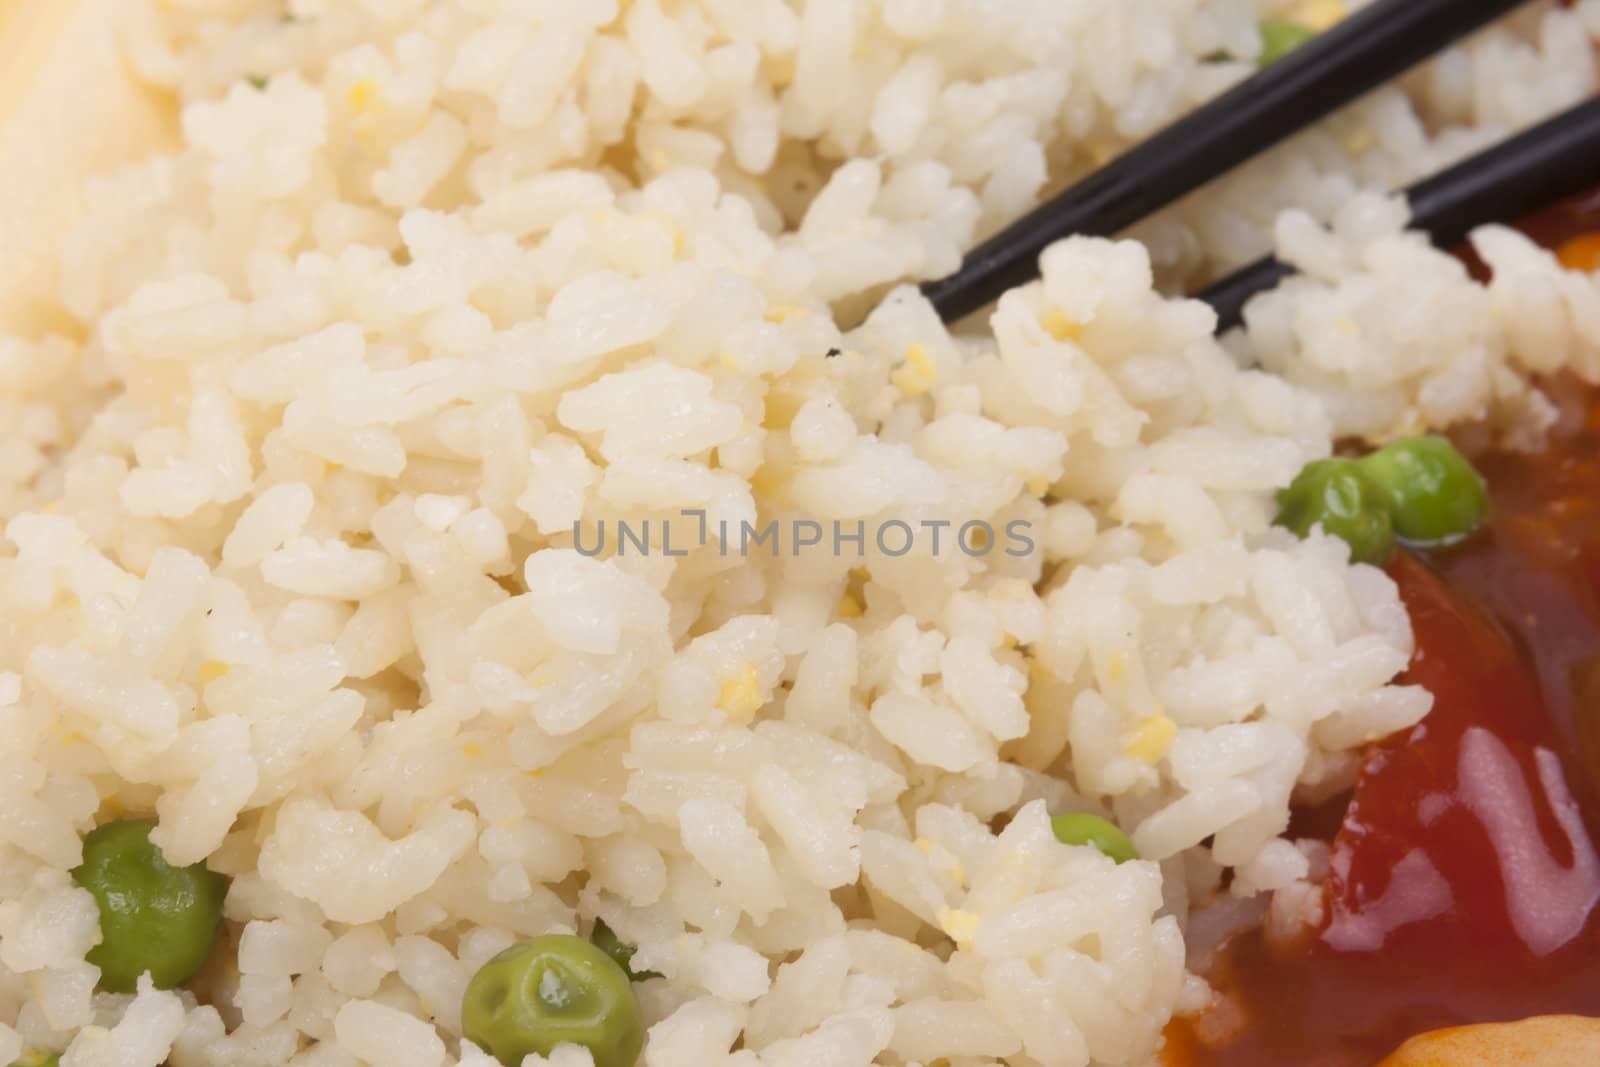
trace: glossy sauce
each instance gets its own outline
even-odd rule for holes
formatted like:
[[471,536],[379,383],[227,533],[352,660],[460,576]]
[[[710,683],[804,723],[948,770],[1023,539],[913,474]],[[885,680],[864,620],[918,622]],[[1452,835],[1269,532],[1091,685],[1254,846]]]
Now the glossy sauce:
[[1412,620],[1417,646],[1405,682],[1423,686],[1435,695],[1435,713],[1411,730],[1375,746],[1366,756],[1353,797],[1333,845],[1326,888],[1329,917],[1317,940],[1327,951],[1351,957],[1382,954],[1387,975],[1421,982],[1447,973],[1453,982],[1504,986],[1580,967],[1600,942],[1590,937],[1590,916],[1600,895],[1600,860],[1592,842],[1534,674],[1502,633],[1471,602],[1410,556],[1401,554],[1391,566]]
[[1308,940],[1289,946],[1269,946],[1259,930],[1236,937],[1208,976],[1243,1014],[1243,1033],[1224,1047],[1209,1050],[1197,1041],[1169,1063],[1223,1067],[1369,1067],[1411,1034],[1443,1026],[1556,1012],[1600,1014],[1600,928],[1593,905],[1600,896],[1600,863],[1586,825],[1596,825],[1569,776],[1531,668],[1507,637],[1467,599],[1414,559],[1402,556],[1393,568],[1413,620],[1418,649],[1406,680],[1427,686],[1436,696],[1435,708],[1423,724],[1373,748],[1333,844],[1325,921]]
[[[1443,1026],[1561,1012],[1600,1016],[1600,814],[1593,785],[1600,782],[1600,394],[1555,382],[1564,417],[1545,452],[1537,456],[1493,454],[1476,458],[1490,485],[1494,511],[1489,529],[1465,545],[1425,560],[1399,555],[1391,569],[1410,612],[1418,645],[1406,679],[1435,693],[1435,708],[1420,726],[1371,747],[1342,821],[1336,809],[1297,819],[1296,833],[1334,828],[1323,923],[1294,945],[1270,945],[1260,929],[1247,930],[1227,944],[1207,972],[1237,1026],[1173,1024],[1166,1061],[1177,1067],[1369,1067],[1413,1034]],[[1554,246],[1595,221],[1593,200],[1552,211],[1525,226],[1542,241]],[[1567,252],[1600,257],[1600,240]]]

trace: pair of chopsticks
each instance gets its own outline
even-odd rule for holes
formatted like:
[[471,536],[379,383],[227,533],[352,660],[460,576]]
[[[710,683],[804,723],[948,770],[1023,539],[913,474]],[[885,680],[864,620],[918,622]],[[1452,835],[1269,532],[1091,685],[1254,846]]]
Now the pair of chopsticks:
[[[1183,197],[1528,0],[1378,0],[1163,130],[999,232],[968,253],[957,273],[921,286],[943,321],[952,322],[998,298],[1003,291],[1037,277],[1038,256],[1048,244],[1072,234],[1110,236]],[[1476,225],[1526,213],[1600,181],[1600,100],[1592,100],[1407,190],[1415,227],[1430,233],[1438,244],[1454,244]],[[1237,324],[1245,300],[1293,272],[1287,266],[1269,258],[1250,266],[1199,294],[1218,311],[1220,329]]]

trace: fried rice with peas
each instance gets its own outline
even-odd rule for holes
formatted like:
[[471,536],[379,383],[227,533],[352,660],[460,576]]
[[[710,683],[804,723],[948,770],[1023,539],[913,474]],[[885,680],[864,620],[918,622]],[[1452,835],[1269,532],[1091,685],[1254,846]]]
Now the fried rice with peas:
[[[128,0],[121,37],[133,70],[181,102],[181,147],[98,179],[55,264],[70,327],[0,343],[0,1063],[46,1049],[66,1067],[491,1067],[500,1060],[463,1035],[463,998],[479,968],[521,939],[604,930],[629,951],[647,1067],[1130,1067],[1154,1062],[1169,1018],[1205,1009],[1210,990],[1184,966],[1190,910],[1224,896],[1261,899],[1280,927],[1314,921],[1324,850],[1286,837],[1290,802],[1348,786],[1360,746],[1424,717],[1430,694],[1393,682],[1411,653],[1411,628],[1392,581],[1334,537],[1274,527],[1275,494],[1336,443],[1465,428],[1515,448],[1535,446],[1555,415],[1535,378],[1561,370],[1600,381],[1600,287],[1509,229],[1474,235],[1490,283],[1407,230],[1395,188],[1595,91],[1600,0],[1533,5],[1116,241],[1067,239],[1044,254],[1041,278],[951,331],[911,285],[954,270],[965,247],[1255,68],[1267,19],[1321,30],[1348,13],[1336,0],[630,0]],[[200,865],[228,879],[217,948],[189,981],[106,991],[101,909],[81,875],[86,834],[134,818],[170,868]],[[1216,341],[1209,309],[1171,295],[1270,249],[1302,273],[1249,306],[1246,329]],[[1057,838],[1056,815],[1097,815],[1125,833],[1133,859]],[[578,1043],[523,1064],[611,1067]]]

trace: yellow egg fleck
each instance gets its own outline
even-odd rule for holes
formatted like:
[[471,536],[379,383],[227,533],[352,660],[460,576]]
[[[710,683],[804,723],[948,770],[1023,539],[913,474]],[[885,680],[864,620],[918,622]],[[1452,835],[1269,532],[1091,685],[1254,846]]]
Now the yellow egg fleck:
[[467,741],[462,743],[461,750],[465,756],[471,759],[476,759],[482,755],[482,749],[480,745],[473,741]]
[[359,115],[370,115],[380,113],[384,106],[381,87],[374,78],[363,78],[354,83],[347,92],[347,103],[351,111]]
[[718,357],[719,364],[726,369],[736,369],[736,364],[733,355],[726,350],[720,350]]
[[199,677],[203,684],[209,683],[222,677],[228,673],[231,668],[229,664],[219,661],[209,660],[202,663],[199,668]]
[[907,350],[905,360],[891,375],[891,380],[906,396],[918,396],[927,392],[937,380],[937,368],[925,345],[914,343]]
[[945,907],[936,911],[936,918],[939,928],[956,942],[958,949],[971,949],[982,920],[976,913]]
[[747,662],[737,674],[722,681],[717,705],[724,713],[737,720],[749,720],[765,702],[761,689],[759,675],[755,664]]
[[1127,653],[1122,650],[1118,650],[1110,656],[1107,667],[1109,680],[1114,684],[1121,685],[1126,676],[1127,664]]
[[767,322],[780,325],[794,319],[802,318],[809,314],[809,309],[800,305],[783,304],[772,307],[764,313],[764,317]]
[[768,76],[774,88],[783,88],[793,81],[796,71],[796,65],[788,56],[772,59],[768,64]]
[[783,487],[785,480],[782,474],[769,465],[762,465],[751,475],[750,482],[752,494],[759,497],[775,497]]
[[1144,720],[1131,734],[1125,746],[1125,754],[1147,765],[1153,765],[1167,753],[1177,733],[1177,724],[1171,719],[1159,713]]
[[858,567],[848,571],[846,586],[837,610],[841,618],[857,618],[863,616],[865,609],[864,586],[871,576],[864,568]]
[[1292,20],[1300,25],[1320,33],[1334,26],[1346,16],[1347,10],[1343,0],[1306,0],[1295,9]]
[[806,398],[784,388],[774,388],[768,392],[763,402],[762,427],[773,430],[787,430],[805,402]]
[[42,511],[46,514],[54,515],[59,511],[59,500],[52,500],[43,506]]
[[1063,341],[1077,338],[1081,334],[1082,326],[1070,318],[1060,308],[1050,307],[1041,319],[1041,325],[1056,341]]
[[1362,128],[1346,138],[1344,142],[1344,148],[1347,154],[1353,157],[1359,157],[1364,155],[1376,145],[1376,137],[1370,129]]
[[[926,837],[919,837],[913,840],[913,845],[926,855],[934,859],[949,858],[950,864],[941,868],[942,873],[960,885],[965,885],[965,877],[964,866],[956,859],[940,844]],[[936,851],[940,853],[939,857],[933,856]]]

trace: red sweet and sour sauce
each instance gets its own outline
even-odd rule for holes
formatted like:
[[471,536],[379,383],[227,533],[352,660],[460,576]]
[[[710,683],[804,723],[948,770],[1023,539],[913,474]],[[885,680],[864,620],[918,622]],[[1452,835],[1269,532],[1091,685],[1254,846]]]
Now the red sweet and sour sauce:
[[[1411,1035],[1447,1026],[1560,1013],[1600,1015],[1600,809],[1596,803],[1600,773],[1600,395],[1566,381],[1549,384],[1564,413],[1546,449],[1537,455],[1489,454],[1474,458],[1489,482],[1494,511],[1489,527],[1465,545],[1424,558],[1398,553],[1391,568],[1412,620],[1417,646],[1405,680],[1435,694],[1434,709],[1420,725],[1371,747],[1345,810],[1321,819],[1333,832],[1322,923],[1291,944],[1274,944],[1259,927],[1240,932],[1211,959],[1206,976],[1222,996],[1232,1022],[1219,1027],[1179,1020],[1170,1027],[1166,1061],[1172,1067],[1370,1067]],[[1600,265],[1600,240],[1574,236],[1575,221],[1593,223],[1594,201],[1549,212],[1524,227],[1578,270]]]
[[1533,670],[1510,640],[1474,604],[1415,559],[1399,556],[1393,570],[1413,620],[1418,648],[1406,680],[1434,691],[1436,708],[1420,726],[1377,745],[1367,756],[1353,797],[1333,842],[1323,924],[1306,937],[1290,945],[1271,945],[1259,929],[1239,935],[1226,947],[1208,976],[1240,1017],[1236,1037],[1211,1049],[1180,1023],[1168,1059],[1176,1067],[1369,1067],[1412,1034],[1451,1025],[1552,1013],[1600,1014],[1600,929],[1594,906],[1600,895],[1600,864],[1588,827],[1595,825],[1540,694]]

